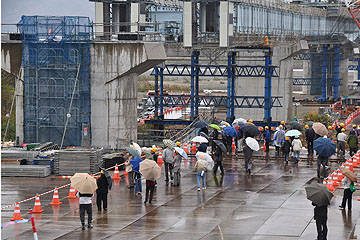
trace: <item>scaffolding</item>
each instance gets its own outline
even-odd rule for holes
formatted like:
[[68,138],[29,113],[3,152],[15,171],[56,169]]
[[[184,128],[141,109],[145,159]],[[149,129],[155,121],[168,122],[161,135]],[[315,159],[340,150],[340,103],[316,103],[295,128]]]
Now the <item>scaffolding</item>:
[[[68,117],[67,133],[64,140],[64,146],[79,146],[81,143],[84,126],[89,126],[91,109],[90,96],[90,44],[93,28],[89,18],[77,16],[22,16],[18,26],[22,42],[22,64],[24,71],[24,142],[52,142],[60,145],[64,132],[65,124]],[[72,104],[69,116],[68,112],[71,100]],[[78,80],[76,78],[79,69]],[[74,86],[75,90],[73,95]]]

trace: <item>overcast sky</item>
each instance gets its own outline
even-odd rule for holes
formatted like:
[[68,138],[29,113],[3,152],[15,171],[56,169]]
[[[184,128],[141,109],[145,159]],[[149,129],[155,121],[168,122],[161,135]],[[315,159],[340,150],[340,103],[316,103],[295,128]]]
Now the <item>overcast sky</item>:
[[[7,23],[15,24],[19,22],[22,15],[34,15],[57,16],[85,16],[90,17],[90,19],[94,21],[95,11],[94,3],[87,0],[1,0],[1,20],[2,24]],[[2,26],[2,32],[7,29],[3,26]]]

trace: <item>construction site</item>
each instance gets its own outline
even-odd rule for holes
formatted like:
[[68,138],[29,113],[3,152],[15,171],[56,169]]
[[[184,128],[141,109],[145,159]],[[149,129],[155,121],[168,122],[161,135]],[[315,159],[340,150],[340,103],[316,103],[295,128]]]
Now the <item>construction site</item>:
[[[1,62],[2,90],[5,82],[10,82],[13,90],[8,92],[7,103],[2,109],[1,192],[2,239],[16,239],[31,238],[34,233],[17,213],[20,202],[21,213],[37,222],[39,239],[123,239],[127,237],[138,239],[262,239],[315,239],[316,229],[312,206],[306,199],[304,185],[316,182],[316,157],[308,156],[304,128],[311,122],[320,122],[334,130],[341,122],[348,133],[360,124],[360,1],[326,1],[236,0],[226,1],[206,0],[186,1],[170,0],[148,1],[88,0],[95,10],[94,20],[89,16],[22,15],[16,24],[2,23],[10,31],[2,32]],[[239,136],[233,136],[230,151],[223,156],[225,174],[218,176],[207,173],[207,191],[196,192],[193,169],[197,161],[195,143],[191,141],[200,133],[196,125],[200,120],[221,127],[232,126],[240,118],[255,125],[259,133],[255,138],[265,150],[265,126],[274,134],[280,125],[292,130],[292,123],[297,122],[301,127],[303,147],[298,165],[284,164],[284,157],[275,155],[275,146],[270,146],[270,153],[254,152],[254,163],[251,177],[243,172],[244,156]],[[162,156],[168,138],[186,151],[189,157],[182,162],[181,186],[175,188],[164,181],[165,175],[161,173],[155,194],[156,204],[143,206],[141,199],[126,188],[130,181],[125,166],[127,148],[135,143],[141,146],[144,152],[155,148],[157,155]],[[78,172],[100,176],[99,167],[110,171],[114,180],[113,190],[109,192],[109,212],[93,213],[94,230],[80,231],[78,198],[63,198],[69,191],[69,178]],[[359,216],[358,192],[354,192],[352,213],[332,212],[339,204],[344,189],[339,185],[331,189],[335,197],[329,208],[329,239],[357,239]],[[329,158],[330,177],[336,176],[342,163],[360,164],[359,153],[353,157],[346,153],[342,158],[335,154]],[[45,213],[30,215],[25,211],[32,207],[38,193]],[[53,204],[55,192],[64,204]],[[323,183],[331,190],[329,177]],[[8,224],[12,216],[17,224]],[[358,168],[354,166],[353,172],[357,174]]]

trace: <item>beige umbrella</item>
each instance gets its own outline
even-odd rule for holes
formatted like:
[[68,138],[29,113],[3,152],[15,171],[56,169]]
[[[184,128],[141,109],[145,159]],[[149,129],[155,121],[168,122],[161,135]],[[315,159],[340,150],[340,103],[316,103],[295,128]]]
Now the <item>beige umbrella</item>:
[[145,179],[153,181],[161,177],[161,169],[155,161],[147,159],[143,160],[145,161],[140,162],[140,172],[144,177]]
[[85,194],[92,194],[97,188],[97,186],[96,179],[88,174],[89,173],[76,173],[75,175],[70,178],[71,183],[71,187],[72,187],[80,192],[80,193]]
[[318,122],[314,122],[312,127],[315,133],[321,136],[324,136],[328,134],[328,131],[324,124]]
[[353,182],[357,182],[357,178],[355,174],[353,172],[346,168],[342,167],[338,168],[342,171],[341,172]]

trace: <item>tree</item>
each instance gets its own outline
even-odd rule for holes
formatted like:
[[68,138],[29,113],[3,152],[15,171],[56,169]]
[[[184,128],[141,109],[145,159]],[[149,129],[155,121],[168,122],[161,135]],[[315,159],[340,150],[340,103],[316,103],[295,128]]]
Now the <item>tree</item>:
[[[8,121],[8,117],[7,116],[10,112],[12,101],[14,96],[15,88],[15,83],[16,77],[13,75],[2,69],[1,72],[1,134],[1,141],[3,138],[4,134],[6,130],[6,126]],[[6,137],[6,141],[9,140],[15,140],[15,118],[16,120],[15,111],[15,104],[13,107],[12,113],[10,117],[10,121]]]

